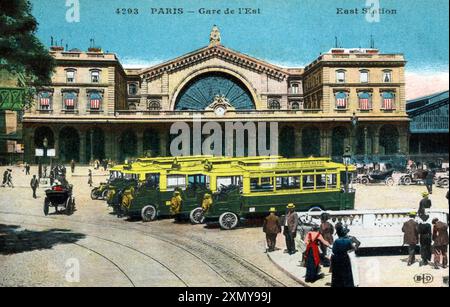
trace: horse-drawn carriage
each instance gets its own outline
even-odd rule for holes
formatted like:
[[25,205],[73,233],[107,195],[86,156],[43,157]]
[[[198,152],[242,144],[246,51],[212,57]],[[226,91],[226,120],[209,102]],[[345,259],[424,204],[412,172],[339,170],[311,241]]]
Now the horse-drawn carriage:
[[394,180],[392,176],[394,171],[394,169],[388,169],[390,170],[382,171],[373,171],[369,173],[365,174],[359,174],[357,178],[357,182],[366,185],[366,184],[375,183],[383,183],[390,186],[394,185]]
[[49,189],[45,190],[46,196],[44,201],[44,205],[43,209],[46,216],[49,214],[49,207],[55,207],[55,213],[59,213],[58,212],[59,207],[65,208],[64,209],[65,214],[70,215],[74,212],[75,208],[75,199],[72,194],[73,186],[67,183],[65,184],[56,184]]

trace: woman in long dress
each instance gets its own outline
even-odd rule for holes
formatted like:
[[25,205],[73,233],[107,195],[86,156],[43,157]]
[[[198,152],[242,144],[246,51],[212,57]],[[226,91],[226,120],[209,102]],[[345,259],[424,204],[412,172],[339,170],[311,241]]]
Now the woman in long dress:
[[323,238],[324,237],[320,234],[318,226],[314,226],[311,231],[306,234],[305,241],[306,249],[304,257],[305,257],[306,271],[305,281],[312,283],[316,281],[321,278],[320,271],[320,259],[319,242],[325,246],[330,248],[330,244]]
[[356,238],[348,236],[348,229],[341,224],[336,224],[336,233],[339,238],[334,242],[332,250],[333,253],[331,258],[332,274],[332,287],[354,287],[359,284],[358,271],[356,264],[356,259],[355,255],[350,255],[360,244]]

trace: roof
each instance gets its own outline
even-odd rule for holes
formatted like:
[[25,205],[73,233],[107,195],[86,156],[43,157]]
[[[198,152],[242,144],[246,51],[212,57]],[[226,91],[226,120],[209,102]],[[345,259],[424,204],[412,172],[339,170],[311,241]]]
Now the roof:
[[407,113],[415,113],[420,110],[428,106],[428,107],[431,106],[447,101],[448,104],[449,92],[447,89],[446,91],[444,91],[425,96],[416,98],[417,99],[409,100],[406,103],[406,109]]

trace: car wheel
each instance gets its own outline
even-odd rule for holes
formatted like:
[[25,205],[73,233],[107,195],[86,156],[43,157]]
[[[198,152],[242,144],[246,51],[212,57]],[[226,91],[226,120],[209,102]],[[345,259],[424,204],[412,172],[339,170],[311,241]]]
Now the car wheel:
[[447,188],[449,187],[449,179],[441,179],[439,182],[442,187]]
[[194,224],[201,224],[203,223],[205,218],[203,209],[200,207],[193,209],[190,213],[190,221]]
[[141,215],[142,219],[144,222],[148,222],[152,221],[156,219],[157,213],[156,207],[152,205],[147,205],[149,206],[145,206],[141,211]]
[[93,200],[97,200],[98,198],[98,188],[94,188],[91,192],[91,199]]
[[221,228],[226,230],[230,230],[234,228],[238,225],[239,220],[237,215],[235,213],[229,212],[224,212],[219,218],[219,223]]
[[369,179],[367,178],[362,178],[361,181],[362,184],[367,185],[369,183]]
[[108,194],[108,190],[107,189],[103,191],[101,195],[101,199],[103,200],[107,199]]
[[411,185],[412,181],[411,177],[404,177],[403,179],[403,183],[406,185]]
[[388,177],[390,178],[387,178],[385,183],[387,184],[385,185],[393,186],[394,184],[394,179],[392,177]]

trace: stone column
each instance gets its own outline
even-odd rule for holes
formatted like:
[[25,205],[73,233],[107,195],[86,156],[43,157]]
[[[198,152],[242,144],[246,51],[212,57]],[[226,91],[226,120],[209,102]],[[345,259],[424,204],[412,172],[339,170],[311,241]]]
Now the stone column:
[[86,135],[83,131],[79,131],[80,137],[80,146],[79,150],[80,163],[84,163],[89,164],[90,161],[87,161],[86,152]]
[[[171,154],[168,151],[169,146],[167,142],[168,142],[168,136],[167,132],[165,128],[162,128],[160,131],[160,156],[165,157],[163,156],[168,156]],[[169,150],[170,152],[170,149]]]
[[143,131],[139,130],[137,132],[136,130],[137,142],[137,153],[138,157],[143,157],[144,153],[143,145],[144,139],[144,135]]
[[404,126],[400,126],[399,128],[398,126],[399,134],[399,149],[400,153],[405,154],[409,152],[408,135],[408,128]]

